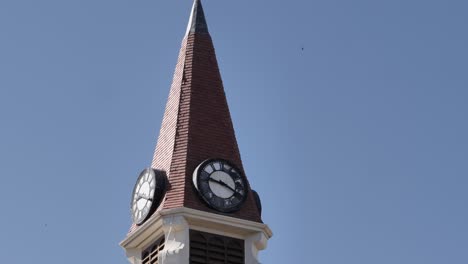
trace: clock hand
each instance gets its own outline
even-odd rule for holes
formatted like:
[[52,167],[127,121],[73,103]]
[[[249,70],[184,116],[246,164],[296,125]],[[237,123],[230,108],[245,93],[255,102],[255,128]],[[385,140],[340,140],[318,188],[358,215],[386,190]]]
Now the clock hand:
[[143,199],[151,201],[154,199],[151,198],[146,196],[138,195],[137,200],[138,201],[141,199]]
[[224,182],[220,180],[216,180],[212,178],[210,178],[209,181],[212,181],[217,183],[225,187],[226,187],[234,192],[235,192],[237,191]]

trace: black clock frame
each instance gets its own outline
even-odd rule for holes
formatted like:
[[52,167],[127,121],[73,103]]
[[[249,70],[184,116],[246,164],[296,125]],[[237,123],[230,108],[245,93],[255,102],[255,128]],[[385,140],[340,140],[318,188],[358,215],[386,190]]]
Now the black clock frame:
[[259,195],[255,190],[251,190],[253,195],[254,200],[258,209],[260,216],[262,212],[262,209],[261,200]]
[[[247,180],[243,172],[235,165],[231,162],[227,160],[218,158],[211,158],[213,159],[208,159],[199,164],[194,171],[192,181],[193,181],[193,185],[199,195],[207,205],[211,208],[223,213],[232,213],[239,210],[244,203],[248,196],[250,191]],[[202,170],[207,164],[218,161],[216,162],[222,162],[227,164],[237,172],[241,179],[244,187],[244,194],[241,199],[239,203],[235,206],[227,208],[223,207],[218,207],[213,204],[209,199],[205,197],[200,189],[201,181],[200,183]]]

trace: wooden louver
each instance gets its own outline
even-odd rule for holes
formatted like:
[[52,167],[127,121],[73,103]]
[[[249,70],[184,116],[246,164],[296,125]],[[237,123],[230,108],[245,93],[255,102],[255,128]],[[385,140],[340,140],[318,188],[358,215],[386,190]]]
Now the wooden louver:
[[244,264],[244,241],[239,239],[212,234],[193,230],[190,230],[190,264]]
[[142,256],[142,264],[160,264],[160,262],[158,262],[159,258],[159,253],[163,250],[165,242],[164,237],[162,237],[162,238],[158,240],[145,250],[143,251]]

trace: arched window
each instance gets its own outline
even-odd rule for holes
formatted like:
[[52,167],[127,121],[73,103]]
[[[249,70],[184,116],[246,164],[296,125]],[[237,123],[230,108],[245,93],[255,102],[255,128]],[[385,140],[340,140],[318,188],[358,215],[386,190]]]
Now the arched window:
[[190,230],[190,264],[244,264],[244,241],[242,240],[223,236],[207,233],[194,230]]

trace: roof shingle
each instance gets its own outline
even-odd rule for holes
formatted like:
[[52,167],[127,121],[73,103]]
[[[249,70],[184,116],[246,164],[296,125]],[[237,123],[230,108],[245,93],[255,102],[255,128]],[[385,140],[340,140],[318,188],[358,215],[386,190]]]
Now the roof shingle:
[[200,0],[195,0],[187,31],[182,43],[174,75],[152,164],[153,169],[165,171],[168,176],[169,186],[161,204],[157,210],[184,207],[220,214],[262,223],[260,215],[249,186],[247,199],[239,211],[232,213],[221,213],[208,207],[198,195],[192,183],[192,174],[196,167],[206,159],[219,158],[231,161],[244,172],[232,122],[216,58],[214,46],[207,26]]

